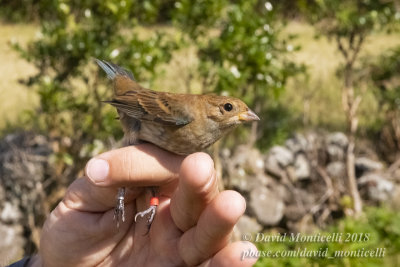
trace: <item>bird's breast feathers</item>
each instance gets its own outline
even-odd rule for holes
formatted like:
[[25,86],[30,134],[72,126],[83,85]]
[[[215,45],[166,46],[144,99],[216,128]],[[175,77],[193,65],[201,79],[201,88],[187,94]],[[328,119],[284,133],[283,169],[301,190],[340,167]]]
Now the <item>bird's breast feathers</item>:
[[223,133],[218,129],[214,127],[207,127],[198,123],[192,123],[182,126],[175,126],[161,125],[154,122],[142,121],[139,133],[139,139],[152,143],[160,147],[176,154],[185,155],[203,150],[211,145],[221,137]]

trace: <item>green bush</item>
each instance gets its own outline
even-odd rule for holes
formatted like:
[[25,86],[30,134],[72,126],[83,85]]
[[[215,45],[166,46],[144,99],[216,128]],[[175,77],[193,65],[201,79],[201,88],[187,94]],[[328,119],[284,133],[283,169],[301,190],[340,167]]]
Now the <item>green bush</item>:
[[384,52],[376,59],[364,58],[364,64],[371,78],[370,88],[374,94],[375,98],[378,103],[379,110],[381,115],[374,123],[375,128],[372,128],[373,136],[379,140],[378,145],[379,150],[383,158],[390,162],[394,162],[397,158],[400,147],[400,81],[399,77],[400,71],[400,65],[399,61],[400,53],[400,47]]
[[[255,266],[288,266],[292,267],[325,266],[371,266],[398,266],[400,249],[400,215],[396,212],[384,207],[373,207],[365,209],[365,214],[360,218],[356,219],[349,217],[342,219],[325,231],[320,231],[310,234],[312,236],[326,236],[336,234],[336,240],[341,240],[341,242],[288,242],[290,234],[287,234],[286,242],[257,243],[258,251],[282,251],[297,250],[310,253],[313,251],[319,252],[316,257],[309,256],[305,257],[296,256],[290,257],[277,257],[275,258],[261,257]],[[373,250],[379,252],[382,257],[361,257],[369,250]],[[360,252],[352,257],[348,254],[346,258],[342,252],[345,253],[355,253]],[[276,233],[267,233],[264,235],[276,235]],[[306,236],[306,233],[300,233],[300,236]],[[321,253],[326,251],[326,254]]]
[[[153,30],[149,36],[141,37],[137,29],[139,25],[138,18],[142,18],[145,23],[152,20],[154,11],[146,1],[52,1],[42,0],[39,5],[47,7],[40,10],[41,38],[30,43],[26,49],[15,44],[15,47],[25,59],[34,64],[38,70],[37,74],[24,81],[39,94],[40,104],[38,110],[32,111],[26,119],[32,127],[37,128],[51,137],[55,140],[59,140],[54,159],[60,164],[70,165],[74,161],[73,172],[69,171],[70,176],[79,171],[86,159],[92,155],[89,146],[96,140],[109,141],[111,136],[119,140],[122,134],[115,112],[112,108],[106,106],[100,101],[109,99],[112,94],[111,86],[105,79],[105,75],[92,63],[94,57],[109,60],[131,69],[138,80],[150,82],[156,79],[158,74],[156,67],[160,64],[170,60],[172,51],[178,47],[175,40],[164,32]],[[140,12],[141,16],[133,17]]]
[[41,0],[0,0],[0,16],[3,22],[24,22],[35,21],[38,19],[38,15],[40,7]]
[[[276,21],[276,17],[272,5],[257,1],[155,1],[117,1],[113,0],[67,1],[42,0],[37,3],[41,29],[41,38],[30,43],[27,48],[15,47],[25,59],[34,64],[38,72],[24,82],[38,93],[40,101],[39,109],[31,112],[29,117],[26,117],[27,125],[32,125],[59,141],[55,159],[61,164],[69,165],[73,162],[83,162],[91,156],[90,147],[94,140],[109,141],[111,136],[120,140],[121,131],[113,109],[102,104],[101,100],[109,99],[112,93],[104,74],[91,63],[93,57],[108,60],[132,70],[136,79],[150,87],[160,76],[160,66],[168,62],[173,57],[173,53],[181,48],[190,46],[195,48],[200,60],[198,68],[203,86],[202,91],[229,94],[242,98],[264,118],[269,117],[269,113],[282,114],[276,109],[285,110],[273,104],[275,99],[281,94],[288,78],[301,70],[287,58],[290,51],[298,49],[279,39],[280,26]],[[289,128],[287,124],[275,126],[260,124],[258,135],[260,145],[267,146],[278,136],[286,136]],[[83,166],[77,165],[71,173],[75,173]],[[160,28],[159,23],[169,26]]]
[[[249,1],[177,1],[175,18],[179,25],[184,25],[183,29],[197,46],[200,61],[198,70],[201,76],[204,91],[211,91],[236,96],[244,100],[259,114],[263,121],[258,127],[258,131],[252,133],[258,136],[258,147],[267,148],[274,141],[283,139],[279,136],[286,136],[293,123],[285,114],[285,108],[277,105],[276,100],[283,93],[288,78],[305,72],[305,67],[294,64],[289,58],[291,53],[299,49],[289,43],[292,37],[284,38],[280,33],[284,23],[279,23],[278,15],[270,2],[253,0]],[[279,127],[275,127],[268,123],[270,118],[281,119]],[[210,14],[205,19],[203,14]],[[273,115],[278,113],[278,118]]]

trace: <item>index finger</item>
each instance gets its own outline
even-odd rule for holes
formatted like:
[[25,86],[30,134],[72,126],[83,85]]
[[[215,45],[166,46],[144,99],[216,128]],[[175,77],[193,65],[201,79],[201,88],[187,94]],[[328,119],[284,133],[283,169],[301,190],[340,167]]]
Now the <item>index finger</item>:
[[185,231],[197,224],[199,218],[204,209],[219,193],[216,174],[215,176],[214,164],[210,156],[204,153],[195,153],[188,156],[181,165],[179,185],[175,193],[171,199],[171,215],[176,225],[181,231]]
[[85,171],[87,176],[95,185],[107,187],[112,186],[118,187],[129,186],[158,186],[166,184],[178,178],[179,169],[184,157],[166,151],[150,144],[139,144],[141,145],[130,146],[106,152],[90,160],[86,166]]

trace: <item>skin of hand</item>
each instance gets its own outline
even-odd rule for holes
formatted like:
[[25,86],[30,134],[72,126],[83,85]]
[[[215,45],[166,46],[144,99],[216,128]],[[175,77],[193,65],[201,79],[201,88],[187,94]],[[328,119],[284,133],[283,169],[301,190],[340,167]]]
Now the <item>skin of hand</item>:
[[[114,150],[104,153],[90,160],[86,167],[86,175],[76,180],[70,185],[64,198],[52,212],[45,222],[42,233],[39,254],[30,262],[31,266],[228,266],[252,266],[257,258],[240,259],[244,251],[256,251],[255,246],[249,242],[229,242],[234,225],[245,210],[245,201],[241,195],[234,191],[218,191],[216,177],[212,159],[206,153],[197,153],[184,157],[168,152],[150,144],[142,144]],[[133,223],[133,214],[147,206],[148,200],[142,186],[157,185],[160,189],[160,206],[149,233],[144,235],[147,223],[143,222]],[[123,186],[127,188],[126,202],[127,214],[127,221],[117,229],[113,220],[116,189]]]

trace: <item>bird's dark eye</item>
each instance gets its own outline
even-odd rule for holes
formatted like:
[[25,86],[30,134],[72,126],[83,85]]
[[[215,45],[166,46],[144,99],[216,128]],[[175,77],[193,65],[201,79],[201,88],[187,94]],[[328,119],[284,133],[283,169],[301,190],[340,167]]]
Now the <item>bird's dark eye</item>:
[[229,112],[230,111],[234,108],[233,107],[231,103],[228,103],[224,104],[224,109]]

